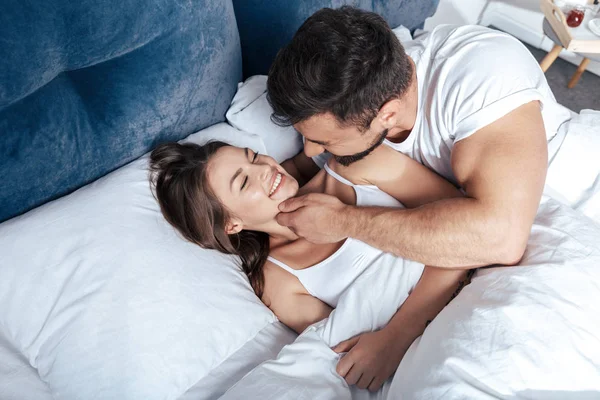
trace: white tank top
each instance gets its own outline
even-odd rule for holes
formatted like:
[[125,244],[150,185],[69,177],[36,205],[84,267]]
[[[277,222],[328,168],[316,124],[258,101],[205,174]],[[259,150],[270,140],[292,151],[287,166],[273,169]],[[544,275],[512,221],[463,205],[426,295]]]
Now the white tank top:
[[[373,265],[390,264],[397,264],[396,268],[410,268],[406,275],[411,290],[418,281],[424,268],[423,264],[409,261],[391,255],[353,238],[347,238],[341,247],[332,255],[318,264],[297,271],[269,255],[268,260],[296,276],[310,294],[335,308],[341,295],[367,268]],[[327,173],[340,182],[352,187],[356,194],[356,206],[379,206],[404,208],[402,204],[393,197],[373,185],[355,185],[332,170],[326,163],[324,167]]]

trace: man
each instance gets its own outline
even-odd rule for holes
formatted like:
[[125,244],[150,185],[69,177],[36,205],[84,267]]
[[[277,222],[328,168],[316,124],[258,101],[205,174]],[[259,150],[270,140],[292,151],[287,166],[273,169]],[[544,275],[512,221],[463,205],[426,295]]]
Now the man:
[[[327,151],[345,166],[365,157],[385,140],[398,151],[407,154],[463,189],[465,197],[439,201],[414,209],[361,208],[348,206],[329,196],[313,194],[290,200],[282,205],[278,221],[312,242],[332,242],[352,237],[396,255],[443,268],[466,268],[492,264],[515,265],[523,255],[544,186],[548,161],[548,143],[562,139],[569,113],[557,104],[538,65],[529,52],[513,37],[484,28],[440,26],[422,39],[408,43],[405,50],[381,16],[348,7],[335,10],[323,9],[313,15],[300,28],[290,44],[280,51],[269,72],[268,95],[274,111],[273,120],[283,125],[293,125],[305,138],[305,155],[299,155],[292,161],[300,176],[307,178],[314,172],[308,159]],[[336,346],[336,351],[351,351],[339,362],[338,371],[350,384],[369,381],[362,375],[390,375],[397,366],[398,358],[388,357],[394,338],[388,334],[388,342],[368,333]],[[403,306],[389,324],[407,327]],[[388,358],[396,359],[395,366],[385,363]]]

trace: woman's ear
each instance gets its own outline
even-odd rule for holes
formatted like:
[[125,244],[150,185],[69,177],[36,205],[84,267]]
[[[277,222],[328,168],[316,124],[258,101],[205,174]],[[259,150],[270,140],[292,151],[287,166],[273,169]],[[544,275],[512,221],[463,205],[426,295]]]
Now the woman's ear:
[[229,235],[236,234],[240,232],[243,228],[243,226],[242,221],[237,218],[230,218],[226,225],[226,233]]

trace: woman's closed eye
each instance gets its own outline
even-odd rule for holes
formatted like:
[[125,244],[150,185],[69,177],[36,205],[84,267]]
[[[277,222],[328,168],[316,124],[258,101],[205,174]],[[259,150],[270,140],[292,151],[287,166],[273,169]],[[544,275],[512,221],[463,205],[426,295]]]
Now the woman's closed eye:
[[[248,175],[246,175],[241,186],[241,189],[244,189],[247,183],[248,179]],[[257,158],[259,154],[258,152],[255,152],[253,155],[251,162],[252,163],[254,164],[257,159]]]

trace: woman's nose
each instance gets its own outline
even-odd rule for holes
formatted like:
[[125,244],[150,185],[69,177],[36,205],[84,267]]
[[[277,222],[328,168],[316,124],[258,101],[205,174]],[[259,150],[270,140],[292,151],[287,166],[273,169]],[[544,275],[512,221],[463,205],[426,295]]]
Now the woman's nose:
[[264,164],[259,167],[261,167],[260,176],[261,181],[265,181],[272,175],[273,167],[267,164]]

